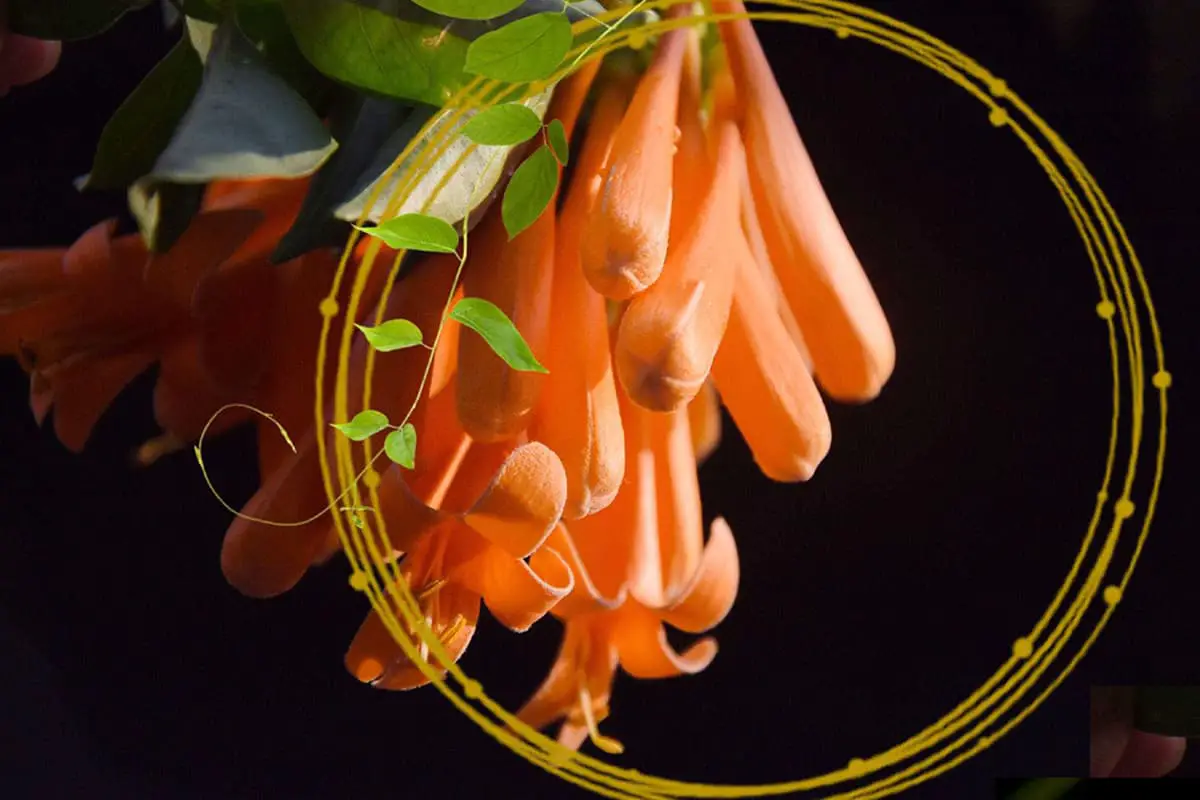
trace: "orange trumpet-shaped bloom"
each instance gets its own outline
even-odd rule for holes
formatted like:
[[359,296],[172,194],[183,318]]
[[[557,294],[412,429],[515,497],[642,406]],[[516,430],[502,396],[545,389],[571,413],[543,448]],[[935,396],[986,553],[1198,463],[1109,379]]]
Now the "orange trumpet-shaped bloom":
[[672,247],[662,274],[653,286],[632,299],[622,318],[615,350],[617,373],[631,398],[641,406],[657,411],[670,411],[682,406],[693,398],[707,379],[714,355],[725,332],[732,296],[737,248],[742,247],[738,216],[738,161],[742,158],[740,141],[733,123],[725,123],[710,181],[692,221]]
[[[382,508],[393,548],[406,554],[400,571],[417,593],[423,615],[455,659],[462,655],[473,633],[482,599],[496,618],[513,631],[525,631],[573,589],[573,575],[562,555],[542,544],[559,519],[565,496],[565,479],[556,456],[542,445],[531,443],[512,449],[478,499],[462,514],[436,510],[403,493],[393,494],[394,502]],[[347,669],[360,680],[386,689],[410,689],[428,681],[390,636],[377,612],[373,610],[356,636],[346,656]],[[478,480],[480,469],[467,469],[454,480],[470,485]],[[422,642],[419,655],[426,660],[429,654]],[[486,453],[479,463],[489,463]]]
[[601,184],[599,177],[628,96],[620,84],[609,84],[598,99],[587,138],[578,162],[578,176],[569,189],[556,234],[555,270],[550,301],[552,331],[575,331],[575,335],[553,337],[544,366],[549,370],[530,434],[550,447],[562,460],[567,478],[567,500],[563,516],[573,520],[606,508],[616,495],[625,472],[624,438],[611,360],[608,319],[604,299],[587,283],[580,266],[579,241]]
[[616,134],[594,213],[590,216],[581,244],[582,266],[591,286],[611,300],[626,300],[655,283],[666,261],[672,199],[672,166],[681,69],[688,38],[684,30],[674,30],[662,36],[653,63],[641,80]]
[[537,729],[562,721],[557,741],[575,750],[588,738],[599,748],[609,753],[621,753],[622,744],[599,733],[598,724],[609,716],[613,680],[618,666],[634,678],[653,679],[698,673],[709,665],[717,653],[717,641],[707,636],[680,654],[668,643],[664,623],[689,633],[704,633],[719,624],[728,613],[736,596],[739,577],[738,559],[732,533],[724,520],[716,519],[700,565],[677,601],[667,608],[651,608],[623,597],[607,598],[597,592],[586,563],[572,545],[572,536],[563,525],[548,538],[546,545],[564,553],[576,578],[572,592],[551,611],[566,623],[563,644],[547,678],[517,714],[519,720]]

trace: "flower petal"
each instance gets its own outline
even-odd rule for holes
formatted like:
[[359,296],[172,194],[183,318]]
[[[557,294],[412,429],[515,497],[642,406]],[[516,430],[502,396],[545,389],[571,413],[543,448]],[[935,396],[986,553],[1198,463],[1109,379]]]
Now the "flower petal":
[[224,263],[260,223],[263,215],[254,209],[233,209],[199,214],[180,238],[167,253],[151,255],[144,268],[144,286],[161,300],[181,309],[191,309],[200,280]]
[[153,354],[135,352],[116,357],[84,362],[59,371],[52,380],[55,433],[63,445],[74,452],[81,452],[96,422],[121,391],[136,377],[148,368],[153,361]]
[[570,592],[573,586],[573,577],[567,564],[559,554],[547,548],[537,551],[527,562],[515,558],[497,547],[489,547],[477,564],[481,574],[484,600],[489,610],[503,624],[515,632],[523,632],[544,616],[562,598]]
[[[322,516],[304,525],[284,527],[253,522],[239,517],[234,519],[225,535],[221,555],[222,571],[230,584],[245,595],[260,598],[277,596],[291,589],[301,578],[320,553],[328,533],[329,519]],[[288,523],[302,520],[318,512],[325,504],[325,493],[320,471],[315,440],[311,432],[298,446],[298,452],[273,472],[242,510],[244,515],[272,521]]]
[[[345,657],[346,668],[359,680],[381,689],[394,690],[407,690],[420,687],[430,682],[423,672],[406,656],[377,612],[372,610],[353,639]],[[448,654],[455,663],[460,659],[472,639],[477,626],[479,613],[479,596],[448,584],[438,595],[438,615],[429,622],[435,633],[443,633],[454,624],[454,619],[461,614],[464,622],[454,635],[443,642]],[[436,657],[431,655],[429,663],[439,667]],[[404,626],[405,620],[397,614],[397,621]],[[419,646],[421,641],[418,635],[414,642]],[[439,674],[444,675],[445,669],[438,669]]]
[[731,529],[723,518],[718,518],[712,522],[710,538],[704,550],[702,562],[678,601],[662,614],[664,621],[681,630],[690,633],[702,633],[714,627],[722,621],[731,609],[737,594],[740,575],[739,561],[735,542]]
[[597,612],[616,609],[624,602],[626,594],[623,586],[615,597],[605,597],[594,584],[588,571],[582,561],[567,527],[561,521],[549,535],[544,546],[557,552],[563,559],[573,575],[573,587],[571,592],[560,600],[552,610],[553,614],[560,619],[567,619]]
[[696,642],[681,654],[676,653],[667,640],[665,629],[653,613],[641,607],[628,607],[619,612],[621,617],[614,627],[613,634],[622,669],[635,678],[648,679],[672,677],[683,674],[695,674],[706,668],[715,657],[718,649],[715,638],[706,637]]
[[503,464],[492,483],[464,517],[465,522],[490,541],[516,558],[525,558],[537,549],[560,518],[565,501],[566,481],[561,462],[551,450],[541,443],[533,442],[516,449]]

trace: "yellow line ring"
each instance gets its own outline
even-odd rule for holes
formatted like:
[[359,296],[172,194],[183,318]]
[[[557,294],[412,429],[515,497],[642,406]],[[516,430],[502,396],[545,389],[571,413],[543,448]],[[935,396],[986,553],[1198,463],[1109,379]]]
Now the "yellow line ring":
[[[858,787],[829,797],[872,798],[894,794],[942,773],[992,744],[1028,715],[1065,679],[1102,630],[1127,585],[1146,538],[1161,484],[1166,428],[1166,394],[1171,378],[1164,368],[1161,336],[1142,269],[1125,231],[1093,178],[1059,137],[1001,81],[978,64],[933,37],[880,13],[836,0],[774,0],[770,4],[793,11],[717,15],[662,21],[640,29],[636,36],[647,37],[681,25],[738,18],[781,21],[833,30],[841,38],[856,37],[883,46],[938,71],[985,104],[993,125],[1010,128],[1038,160],[1061,195],[1086,247],[1101,292],[1097,312],[1107,325],[1113,375],[1113,418],[1104,478],[1082,546],[1054,600],[1028,634],[1014,642],[1012,657],[963,703],[929,727],[887,751],[865,759],[852,759],[844,769],[807,779],[751,786],[687,783],[640,774],[564,748],[514,719],[457,667],[415,609],[415,600],[395,568],[380,558],[385,526],[376,540],[368,520],[361,530],[335,514],[334,521],[353,569],[352,584],[366,593],[408,657],[416,656],[416,647],[387,603],[388,597],[463,691],[462,697],[433,668],[415,660],[443,694],[490,734],[522,756],[569,781],[610,797],[747,797],[810,791],[853,781]],[[1148,316],[1157,368],[1151,382],[1158,391],[1160,414],[1153,477],[1143,521],[1125,572],[1102,592],[1105,609],[1083,643],[1058,674],[1026,706],[997,727],[997,721],[1030,691],[1059,655],[1094,600],[1110,564],[1122,525],[1136,510],[1129,497],[1142,444],[1145,385],[1141,334],[1130,267]],[[1120,357],[1113,317],[1118,316],[1125,340],[1132,391],[1129,460],[1110,528],[1097,556],[1061,619],[1046,633],[1081,570],[1109,497],[1120,422]],[[379,248],[372,248],[360,266],[342,327],[334,403],[334,418],[345,418],[349,348],[359,300]],[[384,217],[392,215],[450,140],[443,134],[426,139],[424,130],[395,162],[394,171],[421,143],[426,146],[391,195]],[[325,425],[323,385],[328,333],[339,310],[335,300],[357,237],[349,240],[322,311],[324,321],[317,362],[315,416],[319,427]],[[348,440],[335,441],[338,471],[343,488],[335,488],[322,437],[317,438],[324,484],[331,502],[348,490],[355,506],[361,502]],[[465,86],[448,105],[453,119],[468,109],[487,106],[481,100],[496,88],[495,82],[478,79]],[[1046,141],[1084,195],[1085,203],[1018,118],[1022,118]],[[864,779],[924,754],[974,722],[974,726],[920,761],[862,786]],[[589,61],[628,44],[629,31],[614,34],[587,56]],[[364,407],[368,404],[374,353],[368,352]],[[397,255],[385,284],[385,296],[394,282],[400,263]],[[366,484],[373,508],[379,502],[369,473]],[[643,7],[663,9],[681,0],[658,0]],[[602,15],[603,22],[616,21],[621,10]],[[545,87],[544,82],[526,88],[525,97]],[[579,32],[598,25],[587,20],[576,25]],[[470,701],[474,700],[500,722],[488,718]],[[363,456],[373,457],[367,444]]]

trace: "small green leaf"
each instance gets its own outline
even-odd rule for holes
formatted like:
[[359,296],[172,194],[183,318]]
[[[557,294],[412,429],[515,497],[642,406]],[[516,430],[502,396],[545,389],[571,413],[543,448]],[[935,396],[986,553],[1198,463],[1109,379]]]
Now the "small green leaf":
[[481,298],[462,298],[452,309],[450,317],[480,334],[493,351],[510,366],[519,371],[547,373],[547,369],[540,364],[508,316],[494,304]]
[[410,250],[439,253],[452,253],[457,249],[459,237],[457,231],[446,221],[429,215],[412,213],[401,215],[372,228],[357,228],[362,232],[381,240],[389,247],[398,250]]
[[389,433],[385,440],[384,448],[386,454],[391,461],[407,469],[413,469],[415,465],[415,457],[417,445],[417,433],[413,423],[405,423],[402,427]]
[[505,191],[501,206],[502,218],[510,240],[534,223],[545,210],[553,199],[559,181],[559,166],[554,154],[547,145],[542,145],[524,162],[515,171]]
[[514,10],[521,6],[525,0],[412,0],[415,4],[432,12],[456,19],[483,20],[501,16]]
[[559,164],[563,166],[567,166],[569,159],[569,145],[566,134],[565,129],[561,120],[555,119],[548,126],[547,131],[549,143]]
[[465,71],[492,79],[514,83],[521,83],[547,78],[558,68],[572,44],[573,36],[570,22],[562,14],[542,13],[513,22],[497,30],[487,33],[472,42],[466,53]]
[[388,427],[389,421],[386,415],[378,411],[372,410],[366,410],[359,412],[349,423],[332,423],[331,425],[352,440],[358,442],[364,441]]
[[489,146],[502,146],[519,144],[533,137],[541,129],[541,121],[537,113],[522,103],[504,103],[483,110],[469,120],[462,129],[462,134],[478,144]]
[[363,333],[371,347],[380,352],[390,352],[419,345],[423,342],[423,336],[421,331],[413,322],[402,319],[395,319],[384,322],[378,326],[372,327],[361,325],[355,325]]

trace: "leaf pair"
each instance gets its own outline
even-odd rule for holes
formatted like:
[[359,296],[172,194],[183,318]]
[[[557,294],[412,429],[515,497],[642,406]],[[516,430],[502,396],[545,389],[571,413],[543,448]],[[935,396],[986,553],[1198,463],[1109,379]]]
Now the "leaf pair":
[[[417,435],[415,427],[410,423],[406,423],[388,433],[384,443],[384,451],[390,460],[407,469],[414,469],[417,444]],[[334,428],[340,431],[353,441],[362,442],[390,427],[390,423],[386,415],[378,411],[369,409],[358,413],[349,422],[331,424]]]

